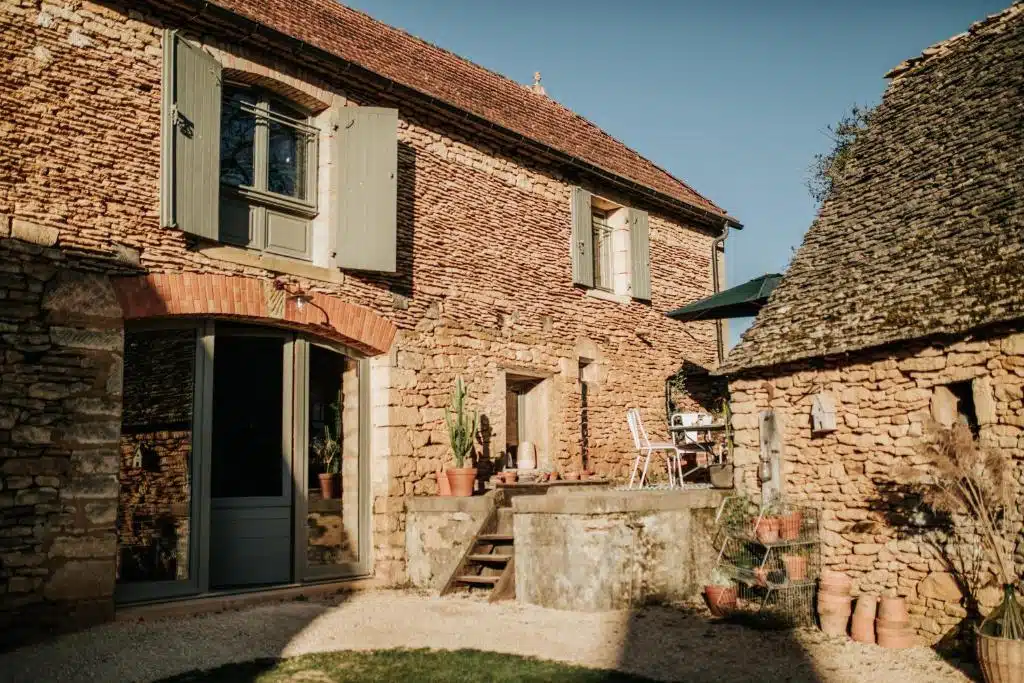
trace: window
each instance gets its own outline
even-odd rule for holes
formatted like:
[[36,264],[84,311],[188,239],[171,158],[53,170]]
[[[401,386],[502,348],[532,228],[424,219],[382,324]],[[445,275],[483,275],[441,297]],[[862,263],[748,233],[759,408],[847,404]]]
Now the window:
[[614,291],[615,287],[613,229],[609,224],[609,217],[608,212],[594,209],[592,213],[592,230],[594,270],[594,287],[606,291]]
[[572,189],[572,267],[573,283],[595,291],[602,298],[610,298],[621,303],[628,303],[630,299],[650,300],[649,228],[647,212],[625,206],[595,195],[579,187]]
[[311,258],[311,220],[316,214],[316,168],[318,132],[310,123],[306,113],[266,91],[241,85],[226,84],[223,90],[220,139],[220,175],[221,189],[220,234],[222,240],[257,249],[300,258]]
[[[196,237],[198,245],[220,242],[313,262],[316,266],[393,273],[397,272],[398,111],[392,108],[336,105],[310,111],[278,95],[279,89],[232,81],[212,51],[181,36],[178,31],[166,30],[163,37],[160,224]],[[317,197],[329,195],[331,203],[318,207]],[[318,145],[321,132],[325,133],[323,149]]]

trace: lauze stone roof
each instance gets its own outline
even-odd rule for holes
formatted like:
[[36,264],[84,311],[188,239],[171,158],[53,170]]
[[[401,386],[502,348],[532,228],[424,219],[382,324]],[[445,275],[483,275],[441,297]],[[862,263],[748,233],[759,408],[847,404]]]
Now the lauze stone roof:
[[728,217],[725,211],[687,185],[574,112],[543,95],[534,93],[520,84],[332,0],[213,0],[213,4],[306,43],[393,81],[480,117],[503,128],[701,211],[717,216]]
[[1024,317],[1024,5],[1017,4],[892,70],[892,81],[867,130],[855,143],[847,171],[823,206],[778,288],[718,372],[729,373],[797,360],[836,354],[940,334],[960,334],[982,325]]

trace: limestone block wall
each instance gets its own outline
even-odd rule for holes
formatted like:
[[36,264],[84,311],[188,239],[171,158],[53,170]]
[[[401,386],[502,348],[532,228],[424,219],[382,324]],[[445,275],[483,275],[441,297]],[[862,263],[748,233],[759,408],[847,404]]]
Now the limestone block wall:
[[[166,3],[0,0],[0,121],[0,141],[6,173],[0,184],[0,212],[14,217],[14,227],[32,224],[63,250],[117,259],[139,273],[202,273],[285,283],[368,307],[392,321],[400,331],[389,354],[373,359],[371,440],[374,567],[378,577],[405,583],[405,499],[435,491],[432,474],[446,458],[441,416],[452,381],[463,374],[493,430],[478,450],[483,459],[494,457],[504,440],[503,374],[511,369],[551,377],[552,389],[548,411],[554,456],[561,467],[574,467],[580,452],[578,365],[582,358],[597,363],[599,380],[590,388],[589,454],[596,469],[620,476],[633,456],[624,418],[626,407],[639,406],[653,435],[664,437],[663,382],[686,360],[709,367],[716,357],[712,323],[680,324],[664,317],[664,312],[711,292],[710,246],[718,226],[700,225],[639,195],[626,195],[575,168],[556,165],[542,154],[417,101],[407,100],[304,54],[252,42],[250,33]],[[371,274],[259,261],[241,250],[193,244],[183,232],[159,227],[161,28],[182,25],[187,18],[192,37],[209,37],[215,52],[233,68],[276,79],[321,102],[398,107],[398,273]],[[650,211],[652,301],[621,303],[596,298],[571,285],[569,192],[576,182],[611,200]]]
[[115,523],[117,512],[122,340],[118,308],[105,277],[76,271],[57,248],[11,239],[10,219],[0,214],[0,588],[0,645],[20,641],[28,630],[56,630],[110,616],[113,611]]
[[[896,474],[901,466],[919,464],[915,452],[930,418],[952,419],[957,405],[949,406],[950,385],[973,402],[982,443],[1009,454],[1019,501],[1024,467],[1024,329],[1018,324],[979,331],[967,339],[909,343],[896,348],[866,352],[841,360],[817,360],[746,374],[731,380],[737,487],[758,496],[759,412],[772,409],[782,418],[785,494],[792,500],[818,506],[822,511],[823,565],[852,575],[857,592],[894,593],[908,598],[913,625],[924,639],[932,643],[955,627],[966,615],[966,602],[940,548],[944,537],[932,528],[916,526],[906,507],[908,501],[900,496]],[[822,390],[831,394],[837,403],[837,430],[828,434],[812,435],[810,418],[812,398]],[[983,572],[978,587],[983,607],[992,607],[1000,595],[992,576]]]

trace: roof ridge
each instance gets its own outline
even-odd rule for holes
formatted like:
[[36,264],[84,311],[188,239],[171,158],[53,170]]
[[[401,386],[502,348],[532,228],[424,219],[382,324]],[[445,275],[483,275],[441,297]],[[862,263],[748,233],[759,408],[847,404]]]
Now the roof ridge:
[[369,13],[345,4],[339,0],[319,0],[334,3],[349,11],[360,15],[391,30],[405,35],[425,45],[448,54],[472,67],[483,70],[522,89],[524,92],[534,96],[541,97],[575,117],[598,132],[620,143],[637,158],[650,164],[690,191],[698,195],[716,209],[725,213],[725,210],[696,190],[688,183],[677,177],[670,171],[637,151],[602,128],[588,118],[554,98],[547,95],[534,92],[530,87],[486,66],[459,54],[450,49],[440,46],[401,27],[393,25],[376,18]]
[[532,91],[530,87],[407,31],[377,19],[338,0],[210,0],[213,5],[306,43],[417,93],[481,119],[611,177],[624,180],[627,187],[634,187],[689,208],[710,219],[717,215],[735,225],[739,224],[727,211],[664,168],[575,111],[556,100]]
[[944,56],[963,39],[993,28],[1024,13],[1024,0],[1015,0],[1010,6],[994,14],[988,16],[971,24],[967,30],[935,43],[923,50],[920,55],[908,58],[891,69],[885,74],[884,78],[896,80],[906,75],[916,67],[936,57]]

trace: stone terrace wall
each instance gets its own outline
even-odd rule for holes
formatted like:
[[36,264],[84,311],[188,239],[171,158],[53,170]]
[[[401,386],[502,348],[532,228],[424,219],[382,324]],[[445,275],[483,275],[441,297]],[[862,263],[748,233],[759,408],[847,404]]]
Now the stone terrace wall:
[[[891,496],[894,473],[902,466],[915,463],[915,449],[934,410],[944,411],[945,384],[969,381],[983,443],[1008,452],[1017,470],[1014,481],[1021,482],[1024,462],[1024,327],[1002,327],[961,341],[911,343],[897,349],[867,353],[845,361],[807,362],[734,378],[731,385],[736,441],[737,487],[755,494],[760,490],[757,476],[759,452],[758,412],[771,408],[782,416],[784,435],[784,483],[788,498],[820,507],[823,511],[823,564],[851,575],[859,592],[893,593],[907,597],[913,624],[924,639],[933,643],[959,623],[966,614],[960,589],[931,540],[935,534],[900,523],[905,518]],[[809,417],[813,395],[820,391],[828,391],[837,401],[837,431],[812,437]],[[1001,597],[998,588],[990,582],[980,593],[983,606],[991,607]]]
[[709,293],[711,234],[640,200],[582,180],[596,193],[651,211],[652,302],[623,304],[591,298],[570,284],[570,183],[563,168],[417,103],[400,100],[316,63],[276,61],[282,51],[232,27],[207,25],[208,17],[188,12],[195,35],[221,35],[217,47],[233,56],[233,68],[252,69],[313,93],[329,92],[343,101],[399,108],[399,273],[393,276],[345,273],[320,280],[217,259],[209,250],[197,250],[181,232],[158,227],[161,30],[170,15],[147,15],[141,3],[0,0],[0,121],[0,142],[6,175],[0,182],[0,211],[55,231],[63,250],[127,254],[149,272],[186,271],[282,280],[366,306],[390,318],[401,330],[391,355],[374,360],[373,469],[374,542],[377,574],[404,582],[404,498],[433,492],[432,473],[443,459],[442,406],[454,376],[464,374],[495,430],[491,443],[503,444],[504,421],[496,390],[504,365],[550,375],[555,386],[548,415],[558,462],[569,464],[579,449],[579,389],[575,372],[581,354],[600,362],[602,379],[591,394],[591,457],[601,470],[620,473],[632,455],[624,418],[625,407],[639,405],[653,433],[663,426],[662,383],[686,359],[706,367],[714,362],[714,328],[711,323],[680,326],[662,316],[665,311]]

